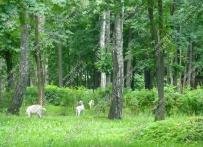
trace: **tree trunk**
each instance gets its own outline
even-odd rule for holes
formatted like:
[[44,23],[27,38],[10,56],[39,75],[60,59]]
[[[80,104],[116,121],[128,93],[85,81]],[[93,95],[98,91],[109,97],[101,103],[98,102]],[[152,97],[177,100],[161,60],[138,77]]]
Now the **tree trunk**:
[[132,79],[133,75],[132,76],[133,70],[132,61],[132,57],[130,57],[127,61],[126,74],[126,86],[127,88],[131,88]]
[[12,89],[13,89],[14,82],[13,81],[13,71],[12,73],[13,65],[13,60],[12,53],[11,53],[8,51],[7,51],[4,56],[5,58],[6,65],[7,69],[7,89],[8,91]]
[[145,85],[145,89],[149,89],[149,90],[153,88],[152,82],[152,78],[151,69],[147,68],[145,68],[144,71],[144,79]]
[[193,47],[191,39],[189,41],[189,51],[188,49],[189,55],[189,60],[188,67],[187,82],[187,86],[190,86],[191,88],[191,83],[192,73],[192,69],[193,55]]
[[110,119],[121,119],[122,115],[122,107],[123,95],[124,79],[124,75],[123,50],[123,11],[123,7],[120,13],[118,11],[115,17],[114,44],[113,51],[112,56],[113,54],[113,80],[112,95],[111,104],[108,117]]
[[162,47],[163,29],[163,11],[162,0],[158,0],[158,5],[159,23],[159,28],[157,33],[157,37],[156,54],[156,65],[157,79],[158,97],[158,103],[157,107],[155,111],[155,121],[162,120],[166,119],[165,118],[165,107],[164,90],[164,51]]
[[161,38],[162,40],[163,30],[163,15],[162,4],[162,0],[158,0],[158,4],[159,24],[159,31],[156,31],[154,20],[154,5],[153,1],[149,0],[148,1],[148,11],[150,23],[150,28],[152,43],[155,49],[156,65],[156,73],[157,81],[158,97],[158,101],[157,106],[155,110],[155,121],[159,120],[163,120],[165,117],[165,108],[164,89],[164,58],[163,56],[164,52],[162,48],[162,43],[160,39]]
[[43,56],[42,48],[41,44],[43,44],[39,41],[43,38],[41,38],[41,33],[43,32],[44,22],[44,16],[35,16],[35,20],[36,24],[35,29],[35,57],[37,68],[37,79],[38,95],[38,100],[40,105],[43,105],[45,93],[44,95],[44,76],[43,63],[42,54]]
[[125,81],[125,86],[128,88],[132,88],[131,86],[133,75],[133,59],[132,52],[132,48],[130,44],[131,44],[132,37],[132,33],[130,29],[128,35],[128,46],[127,44],[128,52],[129,52],[126,56],[126,61],[127,59],[126,63],[126,67],[125,78],[124,77]]
[[62,87],[63,85],[63,76],[62,61],[62,46],[59,42],[58,47],[58,81],[59,87]]
[[[106,13],[105,10],[102,14],[101,20],[101,24],[100,37],[100,49],[101,51],[100,56],[103,56],[103,53],[105,53],[105,46],[106,48],[105,43],[105,38],[106,34],[105,36],[106,28]],[[106,74],[105,72],[101,72],[101,76],[100,83],[101,88],[105,88],[106,86]]]
[[24,4],[21,8],[20,16],[21,30],[21,43],[20,47],[21,51],[20,62],[20,71],[19,80],[16,87],[12,101],[8,109],[8,113],[14,114],[18,114],[23,101],[23,96],[26,90],[28,77],[28,63],[29,47],[28,49],[29,42],[28,25],[28,14],[26,10],[27,5],[26,7]]
[[[110,10],[107,10],[106,13],[106,33],[105,31],[106,35],[105,34],[106,38],[105,36],[106,42],[105,40],[106,44],[106,53],[111,53],[110,47],[111,49],[110,45],[111,41],[110,37],[111,38],[110,36],[111,30],[110,31],[111,27],[109,26],[111,26],[110,22],[111,24],[110,19],[111,15]],[[111,83],[111,73],[108,73],[106,76],[106,85],[110,85]]]
[[[178,77],[179,75],[178,88],[179,90],[182,94],[182,72],[179,72],[179,73]],[[182,65],[182,51],[183,50],[179,49],[179,65]]]

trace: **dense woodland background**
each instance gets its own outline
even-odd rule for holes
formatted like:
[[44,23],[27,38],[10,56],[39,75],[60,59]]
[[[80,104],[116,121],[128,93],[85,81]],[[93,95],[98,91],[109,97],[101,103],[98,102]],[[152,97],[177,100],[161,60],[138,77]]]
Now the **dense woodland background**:
[[[0,0],[0,146],[92,146],[174,146],[178,143],[184,146],[202,146],[203,142],[203,22],[203,0],[198,0]],[[28,118],[25,112],[27,107],[34,104],[39,104],[46,108],[41,119],[34,116]],[[75,108],[81,99],[86,107],[80,117],[75,117]],[[88,104],[89,100],[94,100],[95,104],[91,110]]]
[[111,100],[111,105],[109,115],[110,118],[121,118],[123,103],[123,87],[131,89],[158,89],[158,99],[156,104],[155,115],[157,120],[164,119],[165,107],[164,86],[173,86],[174,91],[182,93],[185,88],[194,89],[203,84],[203,15],[203,4],[201,0],[194,0],[190,1],[180,0],[130,0],[126,1],[78,0],[53,0],[49,1],[45,0],[24,0],[20,1],[10,0],[0,0],[0,58],[0,89],[1,97],[0,101],[6,101],[5,93],[10,93],[8,112],[13,113],[18,113],[23,101],[23,97],[28,86],[34,86],[38,87],[38,103],[43,104],[45,96],[44,85],[56,85],[59,87],[83,87],[94,90],[100,87],[112,89]]

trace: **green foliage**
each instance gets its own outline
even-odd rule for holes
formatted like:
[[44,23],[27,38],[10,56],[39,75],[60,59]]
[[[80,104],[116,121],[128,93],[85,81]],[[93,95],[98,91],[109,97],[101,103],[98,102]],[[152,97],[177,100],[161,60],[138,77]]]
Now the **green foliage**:
[[144,89],[144,77],[143,76],[139,74],[135,74],[134,77],[134,87],[136,87],[136,89]]
[[152,124],[145,128],[136,132],[135,133],[133,138],[135,142],[139,142],[164,143],[189,143],[193,143],[202,142],[203,140],[203,118],[201,117],[194,118],[196,117],[192,118],[177,120],[171,119],[159,122],[152,123]]
[[37,90],[38,92],[37,87],[27,87],[26,93],[25,96],[24,104],[26,105],[35,104],[38,102],[38,97]]
[[96,66],[99,71],[104,72],[110,74],[112,71],[112,57],[111,53],[104,53],[104,50],[106,49],[100,49],[100,53],[101,51],[100,55],[100,59],[96,62]]
[[[176,88],[171,86],[166,86],[168,87],[165,87],[166,110],[167,115],[170,115],[178,113],[182,113],[190,115],[193,114],[197,115],[199,114],[203,114],[203,89],[199,89],[191,90],[186,91],[182,94],[176,91]],[[157,94],[155,89],[151,90],[152,91],[143,89],[141,90],[137,90],[133,91],[129,90],[130,91],[125,92],[124,96],[125,102],[126,107],[129,107],[132,111],[136,113],[148,110],[152,112],[156,107],[157,101]]]
[[4,94],[3,92],[2,98],[0,100],[0,112],[6,112],[9,105],[11,101],[12,95],[12,93],[10,92],[5,92]]
[[176,113],[180,112],[180,105],[182,104],[181,100],[182,94],[181,94],[178,92],[177,92],[175,87],[171,86],[167,86],[164,90],[165,91],[166,107],[166,111],[168,115],[176,114]]
[[150,90],[152,91],[143,89],[142,90],[128,91],[124,96],[124,97],[126,104],[127,108],[129,106],[131,109],[132,110],[137,113],[139,112],[146,111],[144,110],[148,109],[152,110],[154,106],[154,103],[156,95],[155,90]]
[[[92,90],[86,89],[82,87],[74,88],[60,88],[56,86],[52,85],[49,85],[45,87],[45,98],[46,102],[52,104],[56,106],[58,105],[67,106],[75,105],[77,102],[77,101],[81,100],[86,104],[87,104],[89,100],[94,99],[93,93],[94,94]],[[37,102],[37,91],[36,87],[29,87],[27,90],[25,98],[25,104],[32,104]]]
[[190,91],[191,90],[185,91],[186,92],[182,95],[181,99],[181,103],[180,108],[181,112],[186,113],[190,115],[195,114],[195,115],[202,114],[203,114],[203,89],[198,89],[194,90]]

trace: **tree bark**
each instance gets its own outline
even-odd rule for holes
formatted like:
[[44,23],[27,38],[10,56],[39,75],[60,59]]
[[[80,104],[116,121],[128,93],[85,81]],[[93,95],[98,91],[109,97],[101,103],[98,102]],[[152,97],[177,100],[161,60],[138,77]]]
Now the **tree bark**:
[[145,89],[149,89],[149,90],[153,88],[152,80],[152,76],[151,69],[149,69],[148,67],[144,69],[144,79],[145,85]]
[[166,119],[165,118],[165,107],[164,90],[164,51],[162,47],[163,29],[163,11],[162,0],[158,0],[158,5],[159,23],[159,28],[157,33],[157,37],[156,54],[156,60],[157,70],[156,68],[157,75],[157,79],[158,97],[158,103],[157,107],[155,111],[155,121],[162,120]]
[[[100,38],[100,51],[101,49],[100,53],[101,51],[100,56],[104,55],[102,54],[105,53],[105,46],[106,48],[105,43],[105,38],[106,34],[105,36],[106,30],[106,13],[105,10],[102,14],[101,21]],[[105,72],[101,72],[101,76],[100,83],[101,88],[105,88],[106,86],[106,74]]]
[[126,74],[126,86],[127,88],[131,88],[132,79],[133,75],[132,73],[133,73],[132,59],[132,57],[130,57],[127,61]]
[[123,10],[123,6],[119,13],[118,11],[115,17],[114,44],[113,51],[112,56],[113,54],[113,80],[112,95],[111,104],[108,117],[110,119],[121,119],[122,117],[122,107],[123,95],[124,79],[124,75],[123,50]]
[[155,49],[156,65],[156,75],[157,83],[158,95],[158,99],[157,106],[155,110],[155,121],[161,120],[165,119],[165,107],[164,90],[164,52],[162,48],[162,40],[161,40],[163,36],[163,13],[162,0],[158,0],[158,23],[159,21],[158,29],[156,29],[154,21],[154,5],[153,1],[149,0],[148,1],[148,12],[150,23],[150,28],[152,43]]
[[62,61],[62,46],[59,42],[58,47],[58,81],[59,87],[62,87],[63,85],[63,76]]
[[[106,37],[105,38],[106,42],[105,40],[106,46],[106,51],[107,53],[111,53],[110,47],[111,39],[110,40],[111,36],[110,38],[111,31],[110,28],[111,30],[111,24],[110,19],[111,15],[110,10],[106,10],[106,36],[105,34]],[[111,84],[111,73],[108,73],[106,76],[106,84],[107,86]]]
[[189,59],[188,68],[187,81],[187,85],[191,87],[191,83],[192,73],[192,69],[193,55],[193,45],[190,37],[189,44],[189,51],[188,49],[189,55]]
[[29,50],[28,46],[29,42],[28,23],[28,14],[26,8],[27,7],[26,5],[22,5],[20,14],[21,32],[21,43],[20,47],[21,51],[20,62],[20,71],[19,80],[16,87],[12,100],[12,101],[8,109],[8,113],[15,114],[19,114],[19,110],[22,104],[23,100],[23,96],[26,90],[28,77],[28,60]]
[[35,59],[37,67],[37,79],[38,95],[38,101],[40,105],[43,105],[44,101],[44,95],[45,97],[44,88],[44,76],[43,61],[42,57],[43,55],[42,48],[41,44],[43,44],[39,41],[43,38],[42,37],[41,33],[43,33],[44,21],[44,16],[42,15],[40,16],[35,16],[35,20],[36,24],[35,29]]
[[131,86],[133,75],[133,59],[132,52],[132,48],[130,44],[131,44],[132,37],[132,33],[130,29],[129,31],[128,36],[128,46],[127,44],[128,52],[129,52],[126,56],[126,65],[125,80],[125,86],[128,88],[132,88]]

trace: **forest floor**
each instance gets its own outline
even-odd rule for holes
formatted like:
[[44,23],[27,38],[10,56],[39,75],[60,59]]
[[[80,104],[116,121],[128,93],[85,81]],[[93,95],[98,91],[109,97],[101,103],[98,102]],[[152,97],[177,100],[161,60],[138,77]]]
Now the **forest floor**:
[[[26,146],[64,146],[96,146],[94,147],[103,146],[157,146],[156,139],[155,142],[148,140],[146,143],[146,135],[144,140],[138,143],[135,138],[144,132],[142,130],[147,128],[153,124],[153,127],[157,125],[161,126],[152,120],[154,120],[153,115],[145,114],[132,115],[126,114],[122,120],[114,120],[114,121],[107,119],[106,114],[100,115],[99,116],[88,112],[88,111],[78,118],[72,114],[67,116],[46,115],[40,119],[36,116],[29,118],[24,114],[19,116],[13,116],[0,113],[0,146],[4,146],[6,147],[13,146],[17,146],[21,147]],[[190,143],[177,144],[173,142],[169,143],[165,142],[160,146],[202,146],[203,142],[199,141],[195,142],[188,142]],[[163,122],[172,122],[178,125],[182,122],[184,122],[188,119],[196,119],[196,117],[183,117],[178,117],[168,118]],[[203,131],[202,129],[197,131]],[[200,118],[203,120],[201,116]],[[157,133],[156,131],[153,133]]]

